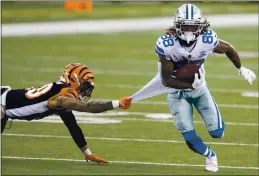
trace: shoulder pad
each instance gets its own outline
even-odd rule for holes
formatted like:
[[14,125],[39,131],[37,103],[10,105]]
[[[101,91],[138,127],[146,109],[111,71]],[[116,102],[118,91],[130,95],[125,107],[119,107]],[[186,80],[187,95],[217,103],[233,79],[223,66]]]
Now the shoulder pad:
[[71,97],[75,99],[78,99],[78,94],[75,89],[71,88],[65,88],[61,89],[61,90],[58,95],[61,95]]
[[59,93],[53,96],[48,99],[48,107],[54,109],[60,109],[59,105],[58,107],[57,98],[60,96],[65,96],[70,97],[75,99],[79,99],[78,96],[78,94],[75,89],[71,88],[63,88]]
[[173,37],[170,35],[165,35],[160,37],[159,37],[156,43],[155,50],[156,54],[160,57],[165,58],[167,58],[171,56],[169,55],[170,51],[173,47],[174,46],[174,42],[175,42]]
[[207,32],[203,33],[202,38],[202,42],[208,50],[213,50],[216,46],[217,48],[217,46],[219,42],[216,32],[212,31],[214,30],[209,29]]

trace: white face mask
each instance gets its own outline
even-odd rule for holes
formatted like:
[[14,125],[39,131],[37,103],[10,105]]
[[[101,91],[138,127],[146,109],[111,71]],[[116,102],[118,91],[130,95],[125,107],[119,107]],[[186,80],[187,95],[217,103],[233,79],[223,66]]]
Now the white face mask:
[[183,36],[185,41],[186,41],[189,45],[190,41],[194,41],[195,39],[195,34],[194,36],[193,32],[184,32]]

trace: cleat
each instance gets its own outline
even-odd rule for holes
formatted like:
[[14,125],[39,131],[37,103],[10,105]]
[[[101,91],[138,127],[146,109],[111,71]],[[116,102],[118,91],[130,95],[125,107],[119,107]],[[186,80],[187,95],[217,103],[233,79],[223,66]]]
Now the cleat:
[[205,171],[213,172],[217,172],[218,170],[218,166],[217,157],[215,156],[211,157],[206,157]]

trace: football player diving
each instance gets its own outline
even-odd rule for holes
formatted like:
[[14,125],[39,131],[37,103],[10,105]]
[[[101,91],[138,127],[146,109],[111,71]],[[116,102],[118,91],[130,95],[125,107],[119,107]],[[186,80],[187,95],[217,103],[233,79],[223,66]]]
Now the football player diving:
[[[213,138],[222,138],[224,135],[224,122],[219,111],[218,107],[209,90],[205,80],[205,75],[204,64],[207,57],[212,53],[225,54],[235,66],[238,72],[248,83],[252,84],[256,77],[254,72],[242,66],[237,52],[233,46],[227,42],[218,38],[217,34],[213,30],[209,29],[210,24],[203,15],[200,9],[193,4],[185,4],[176,9],[174,26],[169,29],[166,34],[158,38],[155,48],[155,52],[159,56],[158,69],[158,74],[140,90],[133,95],[131,101],[134,102],[160,94],[164,93],[168,93],[167,101],[176,127],[183,137],[187,146],[194,152],[205,157],[205,171],[218,172],[218,165],[216,153],[202,141],[202,140],[196,133],[194,127],[193,106],[197,109],[204,122],[208,132]],[[177,70],[183,68],[187,63],[195,64],[197,68],[193,82],[187,82],[177,79],[176,74]]]
[[3,132],[8,119],[29,120],[27,121],[40,119],[53,114],[59,115],[68,129],[75,143],[81,150],[85,157],[86,161],[91,161],[99,163],[107,163],[107,161],[94,155],[90,150],[88,146],[83,133],[76,120],[72,110],[93,113],[100,113],[105,111],[119,108],[126,109],[131,105],[129,101],[124,101],[128,98],[124,97],[119,100],[107,101],[96,101],[86,102],[91,96],[94,86],[94,76],[92,71],[85,65],[78,63],[74,63],[67,65],[59,81],[50,83],[38,88],[19,89],[13,90],[8,86],[1,86],[1,113],[2,117],[1,124],[1,132]]

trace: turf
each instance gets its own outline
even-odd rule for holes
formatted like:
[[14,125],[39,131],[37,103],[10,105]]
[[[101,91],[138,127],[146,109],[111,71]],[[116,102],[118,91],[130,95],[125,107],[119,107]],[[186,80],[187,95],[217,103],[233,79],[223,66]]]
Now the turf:
[[[17,88],[39,86],[50,81],[57,81],[62,70],[66,65],[72,62],[82,62],[89,66],[95,72],[96,88],[93,94],[93,99],[118,99],[125,95],[131,95],[138,90],[157,73],[157,57],[154,51],[154,46],[158,37],[163,34],[163,31],[149,31],[145,32],[101,34],[63,35],[32,37],[2,37],[2,84]],[[201,166],[167,166],[160,163],[204,165],[204,158],[190,151],[184,143],[182,137],[174,126],[172,118],[167,121],[154,121],[146,117],[147,113],[170,113],[166,103],[166,95],[161,95],[150,99],[134,104],[130,110],[121,112],[131,112],[132,114],[118,116],[111,114],[107,116],[101,115],[94,118],[118,119],[123,122],[116,124],[87,124],[79,123],[83,131],[89,139],[87,140],[93,152],[112,162],[107,165],[87,164],[82,161],[75,161],[23,160],[2,158],[2,173],[6,175],[16,174],[27,175],[49,174],[54,175],[143,175],[148,174],[159,175],[182,174],[187,175],[191,174],[208,175]],[[242,91],[249,91],[258,92],[258,80],[251,86],[244,81],[237,73],[234,67],[226,57],[220,57],[210,56],[206,62],[206,71],[207,81],[213,95],[219,106],[222,116],[226,123],[225,137],[221,139],[215,139],[211,138],[196,111],[195,116],[195,127],[202,139],[207,142],[216,142],[220,144],[209,144],[217,153],[220,166],[245,167],[258,167],[258,98],[241,96]],[[49,137],[7,136],[2,136],[2,156],[13,156],[39,158],[62,158],[84,160],[83,156],[70,137],[68,131],[62,123],[35,123],[13,122],[12,128],[4,131],[8,134],[23,134],[54,135]],[[256,28],[249,28],[242,27],[238,28],[215,29],[219,37],[234,45],[238,51],[257,52],[258,44],[258,34]],[[221,168],[217,175],[253,175],[258,174],[258,169],[241,168],[243,169]],[[243,57],[241,62],[258,73],[258,58],[249,58]],[[156,165],[121,163],[126,161],[159,163]],[[148,141],[150,140],[164,140],[164,142]],[[57,138],[53,136],[66,136],[66,138]],[[167,142],[175,139],[177,143]],[[252,123],[249,127],[243,123]],[[239,108],[232,106],[239,104]],[[144,141],[139,141],[135,139],[144,139]],[[111,138],[108,141],[102,138]],[[248,144],[245,147],[239,144]],[[224,76],[218,79],[218,75]],[[111,161],[121,161],[116,163]]]
[[[184,3],[182,2],[153,3],[148,2],[138,3],[115,3],[93,2],[93,12],[69,12],[64,9],[64,2],[2,2],[2,23],[12,23],[29,22],[52,21],[61,21],[83,19],[101,19],[124,18],[154,17],[172,16],[178,7]],[[233,3],[227,2],[194,2],[200,8],[201,8],[204,14],[219,14],[223,13],[227,14],[232,13],[258,13],[258,2],[237,2]]]

